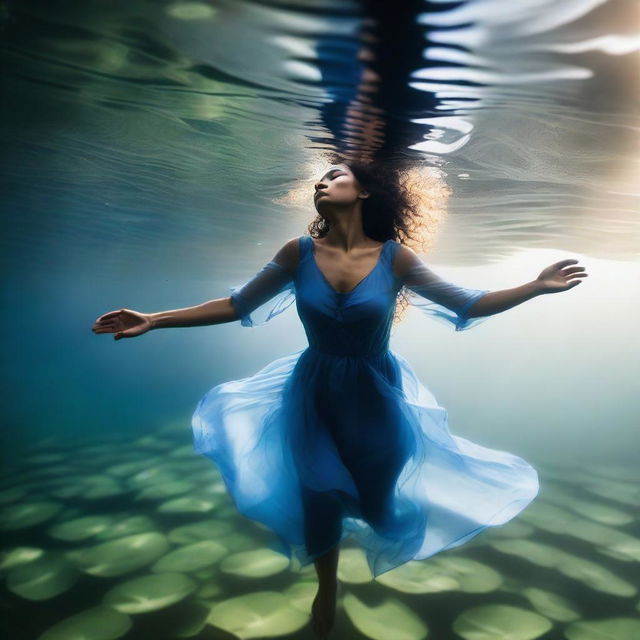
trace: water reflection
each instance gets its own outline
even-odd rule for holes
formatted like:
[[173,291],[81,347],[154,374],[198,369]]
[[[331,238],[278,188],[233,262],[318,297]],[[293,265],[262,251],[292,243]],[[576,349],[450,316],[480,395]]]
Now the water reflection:
[[[216,201],[238,203],[249,217],[251,202],[278,193],[318,148],[339,148],[353,154],[411,158],[418,154],[445,171],[453,192],[449,213],[464,215],[464,222],[452,222],[467,238],[462,252],[446,240],[437,247],[437,259],[462,262],[496,258],[514,246],[549,246],[607,257],[635,258],[638,238],[637,62],[640,27],[631,2],[578,1],[571,4],[529,0],[505,11],[501,1],[409,2],[401,13],[386,3],[364,2],[249,2],[87,3],[72,9],[64,3],[4,3],[2,54],[6,62],[3,172],[8,178],[8,203],[24,212],[6,236],[13,247],[25,242],[49,244],[53,236],[64,235],[79,251],[99,233],[102,241],[117,241],[119,224],[128,223],[128,242],[145,252],[156,228],[178,227],[186,237],[206,226],[224,232],[225,221],[204,214]],[[55,230],[36,219],[43,206],[59,211]]]

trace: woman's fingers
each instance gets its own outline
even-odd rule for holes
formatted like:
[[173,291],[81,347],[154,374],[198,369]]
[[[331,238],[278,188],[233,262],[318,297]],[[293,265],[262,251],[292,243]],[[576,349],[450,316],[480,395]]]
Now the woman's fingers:
[[552,266],[557,269],[562,269],[562,268],[571,264],[575,264],[578,263],[578,259],[566,259],[555,263]]
[[99,327],[95,328],[95,327],[92,329],[94,333],[112,333],[117,330],[118,329],[116,329],[112,327]]
[[104,314],[97,318],[96,322],[99,322],[108,319],[113,318],[122,312],[125,309],[121,309],[113,311]]
[[91,329],[95,331],[99,330],[103,330],[100,332],[109,331],[113,331],[119,329],[122,325],[120,321],[118,319],[104,322],[96,322]]
[[104,327],[109,326],[113,326],[117,324],[118,323],[118,319],[114,319],[112,320],[98,321],[93,325],[96,326]]
[[580,266],[576,267],[569,267],[561,270],[562,275],[567,275],[585,270],[585,267],[581,267]]

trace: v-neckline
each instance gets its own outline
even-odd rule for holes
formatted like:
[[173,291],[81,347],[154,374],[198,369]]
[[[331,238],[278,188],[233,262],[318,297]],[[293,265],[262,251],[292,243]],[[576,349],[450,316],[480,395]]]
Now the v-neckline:
[[382,255],[386,248],[386,247],[390,240],[384,242],[381,248],[376,262],[374,266],[351,290],[344,292],[337,291],[328,280],[317,263],[315,251],[315,243],[312,237],[308,235],[311,245],[311,259],[314,266],[324,282],[333,293],[339,296],[345,296],[350,295],[356,291],[376,270],[381,263]]

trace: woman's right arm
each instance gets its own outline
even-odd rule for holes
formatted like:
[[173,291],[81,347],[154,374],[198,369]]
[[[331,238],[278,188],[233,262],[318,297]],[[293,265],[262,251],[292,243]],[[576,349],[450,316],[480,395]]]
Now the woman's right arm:
[[150,329],[200,326],[220,324],[235,321],[238,317],[229,297],[211,300],[195,306],[146,314],[151,324]]
[[162,328],[199,326],[226,323],[237,319],[237,314],[231,302],[231,297],[215,299],[195,306],[153,313],[144,313],[125,308],[109,312],[97,318],[92,328],[93,333],[114,333],[114,340],[139,336],[153,329]]
[[267,265],[241,288],[228,297],[214,299],[195,306],[146,314],[128,309],[122,309],[106,313],[98,318],[92,328],[95,333],[114,333],[115,340],[125,337],[135,337],[153,329],[164,328],[212,325],[232,322],[243,318],[255,308],[276,294],[282,288],[284,280],[290,280],[298,262],[298,238],[293,238],[284,245]]

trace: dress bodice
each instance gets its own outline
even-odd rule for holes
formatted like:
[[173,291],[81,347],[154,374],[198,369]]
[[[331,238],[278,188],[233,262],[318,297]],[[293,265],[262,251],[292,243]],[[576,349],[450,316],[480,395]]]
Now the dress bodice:
[[433,272],[427,264],[416,257],[412,267],[408,268],[398,277],[394,272],[394,258],[401,244],[391,239],[384,243],[376,265],[350,292],[337,292],[327,280],[317,265],[312,236],[304,235],[299,237],[299,261],[294,273],[272,259],[261,270],[243,284],[230,286],[230,297],[242,326],[251,327],[264,324],[296,302],[297,310],[312,348],[338,355],[362,356],[381,353],[387,350],[398,292],[405,286],[409,303],[437,321],[454,326],[456,331],[462,331],[483,322],[489,316],[469,316],[468,311],[475,302],[489,292],[488,290],[467,288],[446,281]]
[[384,243],[375,266],[354,288],[347,292],[339,292],[329,283],[316,263],[313,239],[309,236],[301,236],[300,241],[300,258],[294,279],[298,314],[303,324],[310,347],[328,353],[345,356],[359,356],[376,355],[388,349],[390,333],[397,295],[402,283],[393,274],[393,255],[398,246],[394,241],[388,240]]

